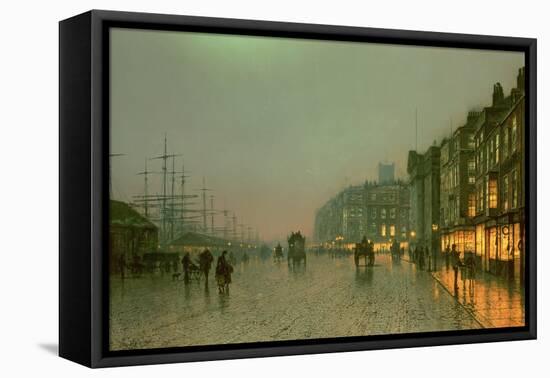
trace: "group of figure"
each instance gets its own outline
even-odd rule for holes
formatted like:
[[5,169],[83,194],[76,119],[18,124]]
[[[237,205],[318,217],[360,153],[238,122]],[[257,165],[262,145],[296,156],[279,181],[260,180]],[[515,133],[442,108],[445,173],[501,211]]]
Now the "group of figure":
[[[192,260],[189,252],[185,253],[182,259],[182,263],[184,276],[184,281],[187,285],[190,281],[191,275],[194,271],[197,271],[205,277],[205,288],[208,288],[209,279],[208,279],[212,264],[214,260],[214,257],[208,249],[206,249],[199,254],[199,262],[197,266]],[[228,252],[224,250],[217,260],[215,273],[215,277],[219,292],[222,293],[229,293],[229,285],[231,282],[231,275],[233,272],[233,266],[228,260],[227,256]]]
[[463,281],[468,280],[470,285],[470,289],[473,289],[473,285],[475,281],[475,276],[476,264],[475,259],[472,253],[466,254],[464,260],[461,259],[461,255],[457,248],[456,244],[452,244],[451,249],[448,244],[445,251],[446,263],[447,269],[450,264],[452,264],[454,275],[454,290],[456,295],[458,292],[458,275],[459,269],[463,268],[462,279]]
[[421,243],[415,247],[411,247],[409,251],[409,254],[411,261],[417,265],[419,269],[424,270],[426,266],[426,260],[430,258],[430,255],[428,247],[424,247]]
[[390,248],[391,251],[392,261],[397,262],[399,262],[401,259],[402,254],[404,254],[404,248],[401,248],[399,242],[398,244],[397,240],[393,240],[393,241]]

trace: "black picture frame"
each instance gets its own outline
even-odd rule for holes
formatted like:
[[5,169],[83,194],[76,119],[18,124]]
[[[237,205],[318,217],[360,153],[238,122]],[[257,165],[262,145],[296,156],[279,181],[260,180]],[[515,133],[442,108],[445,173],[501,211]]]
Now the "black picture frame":
[[[536,339],[536,297],[536,39],[365,28],[214,18],[92,10],[59,23],[59,144],[60,168],[59,281],[59,356],[90,367],[101,367],[289,355],[488,342]],[[526,54],[526,128],[525,143],[526,227],[527,269],[525,281],[526,327],[341,338],[176,348],[121,352],[109,352],[107,348],[108,300],[106,259],[108,226],[109,108],[108,29],[115,26],[144,29],[192,31],[249,35],[444,47],[520,51]]]

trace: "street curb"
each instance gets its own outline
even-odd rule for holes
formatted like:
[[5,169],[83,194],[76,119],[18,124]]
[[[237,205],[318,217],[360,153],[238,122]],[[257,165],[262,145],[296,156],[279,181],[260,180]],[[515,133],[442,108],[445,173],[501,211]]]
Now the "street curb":
[[[427,272],[459,305],[483,328],[492,328],[494,327],[491,322],[487,319],[488,320],[483,320],[473,311],[461,303],[458,299],[447,287],[433,272]],[[413,262],[405,258],[400,258],[403,260],[413,265]]]

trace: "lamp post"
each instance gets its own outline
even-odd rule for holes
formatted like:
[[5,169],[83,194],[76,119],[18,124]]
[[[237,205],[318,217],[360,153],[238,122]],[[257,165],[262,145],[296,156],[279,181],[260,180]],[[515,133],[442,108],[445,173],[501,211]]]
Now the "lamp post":
[[438,228],[439,230],[438,224],[432,224],[432,229],[433,235],[432,240],[432,254],[433,264],[432,271],[435,271],[437,268],[437,253],[438,245],[437,236]]

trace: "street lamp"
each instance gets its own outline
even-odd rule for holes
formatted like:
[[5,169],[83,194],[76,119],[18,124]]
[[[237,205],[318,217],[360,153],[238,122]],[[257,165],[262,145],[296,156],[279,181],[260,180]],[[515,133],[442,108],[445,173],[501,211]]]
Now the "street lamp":
[[434,272],[437,268],[437,250],[439,243],[436,239],[437,233],[439,228],[438,224],[432,224],[432,232],[434,233],[434,237],[432,243],[432,248],[433,270]]

